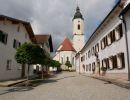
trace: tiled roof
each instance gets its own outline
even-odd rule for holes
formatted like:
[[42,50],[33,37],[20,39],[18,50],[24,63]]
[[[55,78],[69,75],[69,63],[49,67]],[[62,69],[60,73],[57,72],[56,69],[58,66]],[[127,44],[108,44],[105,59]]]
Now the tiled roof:
[[12,23],[17,24],[22,23],[25,27],[27,31],[32,42],[36,42],[36,41],[33,30],[30,23],[25,21],[14,18],[7,16],[3,15],[0,15],[0,20],[5,20],[6,19],[12,21]]
[[68,38],[65,38],[65,39],[62,43],[61,45],[63,46],[57,51],[72,51],[76,52],[76,51],[73,47],[72,43],[71,42]]
[[37,42],[38,43],[44,43],[48,42],[50,35],[35,35]]
[[35,36],[37,43],[45,43],[49,42],[50,50],[50,52],[53,52],[53,46],[52,39],[51,35],[35,35]]

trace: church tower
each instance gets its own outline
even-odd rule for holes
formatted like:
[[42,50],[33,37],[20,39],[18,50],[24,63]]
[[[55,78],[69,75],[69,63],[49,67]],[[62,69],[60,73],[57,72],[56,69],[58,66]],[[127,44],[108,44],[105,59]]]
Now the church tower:
[[85,43],[84,36],[84,19],[80,11],[79,5],[78,7],[77,5],[75,16],[74,14],[73,21],[73,45],[76,51],[79,52],[83,47]]

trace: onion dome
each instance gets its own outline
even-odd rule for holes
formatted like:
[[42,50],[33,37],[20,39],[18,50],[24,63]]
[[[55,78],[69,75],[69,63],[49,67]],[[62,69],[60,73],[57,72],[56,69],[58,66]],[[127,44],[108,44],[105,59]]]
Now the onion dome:
[[75,15],[74,16],[73,20],[79,18],[83,19],[84,21],[84,19],[80,11],[80,10],[79,6],[77,6]]

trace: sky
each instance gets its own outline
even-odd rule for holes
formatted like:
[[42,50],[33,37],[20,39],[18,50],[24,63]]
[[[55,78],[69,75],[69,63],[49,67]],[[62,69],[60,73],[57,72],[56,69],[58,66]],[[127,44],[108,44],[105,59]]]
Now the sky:
[[[63,40],[65,37],[69,37],[71,40],[73,33],[73,28],[72,30],[73,25],[72,20],[75,13],[76,8],[77,4],[76,0],[0,0],[0,13],[1,15],[5,15],[30,22],[32,26],[33,30],[35,34],[50,34],[52,35],[53,45],[55,50]],[[85,28],[85,39],[86,41],[95,30],[97,27],[107,15],[117,2],[119,0],[79,0],[78,3],[79,6],[81,10],[81,12],[84,18]]]

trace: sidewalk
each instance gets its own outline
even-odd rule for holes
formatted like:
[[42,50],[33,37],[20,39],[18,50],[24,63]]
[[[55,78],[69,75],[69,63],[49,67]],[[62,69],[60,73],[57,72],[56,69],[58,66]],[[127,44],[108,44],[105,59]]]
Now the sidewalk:
[[130,89],[130,81],[126,80],[129,78],[127,78],[127,74],[107,74],[104,76],[97,75],[93,74],[84,74],[84,75],[97,79],[111,83],[119,86],[122,87],[129,89]]
[[12,86],[19,83],[26,81],[26,79],[19,79],[17,80],[13,80],[0,82],[0,87],[7,87]]

